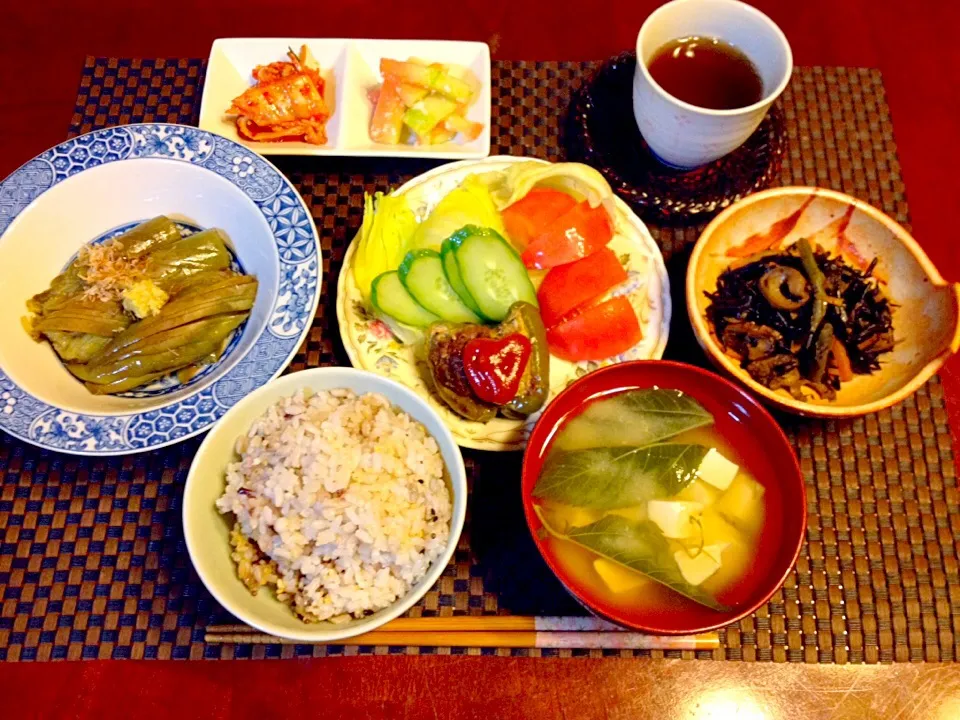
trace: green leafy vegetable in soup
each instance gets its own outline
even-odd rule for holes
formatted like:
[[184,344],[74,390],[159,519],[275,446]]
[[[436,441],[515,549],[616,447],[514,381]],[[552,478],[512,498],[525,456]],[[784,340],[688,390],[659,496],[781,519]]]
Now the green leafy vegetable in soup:
[[623,607],[669,603],[671,591],[717,611],[729,609],[722,597],[725,590],[743,576],[756,553],[756,540],[763,523],[763,487],[727,455],[732,454],[712,427],[714,417],[692,397],[669,389],[631,390],[593,401],[559,429],[533,491],[536,512],[543,525],[545,542],[558,559],[591,594]]
[[685,431],[713,424],[713,416],[690,396],[675,390],[637,389],[592,402],[580,413],[565,424],[554,441],[553,450],[569,450],[602,446],[631,446],[640,447],[659,442]]
[[631,506],[657,498],[670,497],[678,493],[696,478],[694,474],[709,449],[701,445],[668,443],[637,447],[603,447],[551,453],[533,491],[537,497],[580,507],[599,509],[612,509]]
[[[648,523],[635,524],[620,516],[606,515],[599,520],[586,526],[569,528],[561,537],[578,544],[629,569],[639,572],[689,598],[714,609],[727,609],[705,592],[686,581],[671,556],[667,540]],[[545,524],[549,532],[556,532]]]

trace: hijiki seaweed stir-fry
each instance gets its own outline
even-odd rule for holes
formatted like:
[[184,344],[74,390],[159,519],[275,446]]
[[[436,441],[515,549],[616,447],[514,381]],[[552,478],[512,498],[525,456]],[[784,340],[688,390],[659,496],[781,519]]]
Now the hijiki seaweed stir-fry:
[[823,400],[833,400],[842,383],[879,369],[881,356],[893,349],[892,305],[883,294],[874,273],[876,259],[863,271],[850,266],[840,257],[814,248],[804,238],[783,251],[760,253],[733,264],[720,275],[715,293],[705,293],[711,301],[706,313],[725,349],[741,357],[741,365],[755,381],[773,390],[785,390],[798,400],[810,400],[811,393]]

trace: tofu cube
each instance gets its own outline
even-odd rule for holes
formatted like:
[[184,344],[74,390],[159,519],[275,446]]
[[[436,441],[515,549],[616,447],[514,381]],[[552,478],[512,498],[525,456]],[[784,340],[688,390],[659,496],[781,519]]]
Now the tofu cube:
[[611,592],[616,594],[632,590],[644,584],[646,579],[639,573],[605,558],[598,558],[593,562],[595,571]]
[[696,474],[700,479],[722,491],[726,490],[731,485],[739,470],[739,466],[726,458],[716,448],[710,448],[704,457]]
[[665,537],[672,539],[681,539],[689,537],[699,532],[699,526],[691,518],[703,511],[703,505],[697,502],[652,500],[647,503],[647,512],[649,519],[659,527]]
[[762,523],[764,513],[763,500],[764,490],[763,486],[745,474],[740,474],[727,490],[722,494],[715,507],[729,522],[741,530],[749,534],[755,533]]
[[599,511],[576,507],[563,505],[556,505],[550,507],[547,513],[551,527],[566,530],[573,527],[581,527],[589,525],[599,520],[602,516]]
[[701,503],[705,508],[713,505],[720,496],[720,491],[714,487],[699,479],[696,479],[689,484],[679,493],[674,497],[677,500]]
[[703,547],[702,552],[706,554],[713,559],[719,564],[722,565],[722,554],[730,545],[730,543],[718,543],[709,545]]
[[621,517],[633,523],[638,524],[644,520],[646,515],[644,506],[631,506],[610,511],[608,514]]
[[675,560],[683,577],[690,585],[699,586],[720,569],[720,563],[709,554],[704,551],[692,557],[684,550],[674,552]]

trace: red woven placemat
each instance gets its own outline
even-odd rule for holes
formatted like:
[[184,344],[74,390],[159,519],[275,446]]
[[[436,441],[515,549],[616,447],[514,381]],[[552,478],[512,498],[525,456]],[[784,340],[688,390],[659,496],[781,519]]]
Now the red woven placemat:
[[[957,569],[960,503],[942,387],[936,378],[908,401],[885,412],[850,421],[815,421],[780,417],[799,456],[808,486],[808,536],[793,574],[764,608],[722,632],[720,649],[695,653],[606,650],[563,651],[317,646],[205,646],[204,626],[231,621],[204,590],[190,566],[182,538],[179,502],[197,439],[149,454],[107,459],[74,458],[35,449],[0,433],[0,659],[284,657],[366,653],[425,653],[679,656],[751,661],[860,662],[957,659],[960,654],[960,580]],[[801,67],[782,99],[788,135],[781,182],[824,185],[857,195],[906,223],[907,209],[881,77],[875,70]],[[467,526],[455,557],[440,581],[411,613],[573,614],[582,612],[550,575],[529,539],[518,500],[519,454],[466,453],[471,489]],[[429,163],[285,159],[278,164],[300,188],[320,231],[324,260],[324,297],[308,338],[290,368],[347,363],[334,322],[335,284],[346,246],[361,222],[363,191],[384,190],[428,168]],[[113,124],[146,121],[196,123],[205,63],[199,60],[122,60],[89,58],[85,66],[71,132],[78,133]],[[493,153],[562,158],[560,127],[569,92],[592,66],[573,63],[495,63],[493,73]],[[681,293],[685,255],[700,228],[654,229],[674,277],[675,311],[668,356],[701,363],[686,323]]]

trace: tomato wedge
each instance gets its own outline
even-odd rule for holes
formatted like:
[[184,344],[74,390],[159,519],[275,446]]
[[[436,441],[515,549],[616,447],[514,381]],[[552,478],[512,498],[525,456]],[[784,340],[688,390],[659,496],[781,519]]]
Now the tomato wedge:
[[642,332],[636,315],[628,300],[623,297],[617,297],[597,305],[592,306],[547,330],[547,339],[551,352],[561,359],[573,362],[589,360],[600,360],[623,353],[641,340]]
[[627,279],[627,273],[612,250],[605,247],[594,253],[575,262],[552,268],[545,277],[538,292],[538,301],[543,322],[548,327],[556,324],[576,309],[588,303]]
[[610,217],[603,206],[593,208],[585,201],[576,204],[568,211],[549,224],[539,235],[532,240],[523,253],[522,258],[528,268],[545,269],[576,261],[593,253],[606,246],[613,237],[613,228]]
[[502,216],[508,237],[519,250],[525,249],[532,239],[538,235],[552,222],[567,212],[576,205],[576,200],[568,194],[557,190],[535,188],[522,198],[502,211]]

